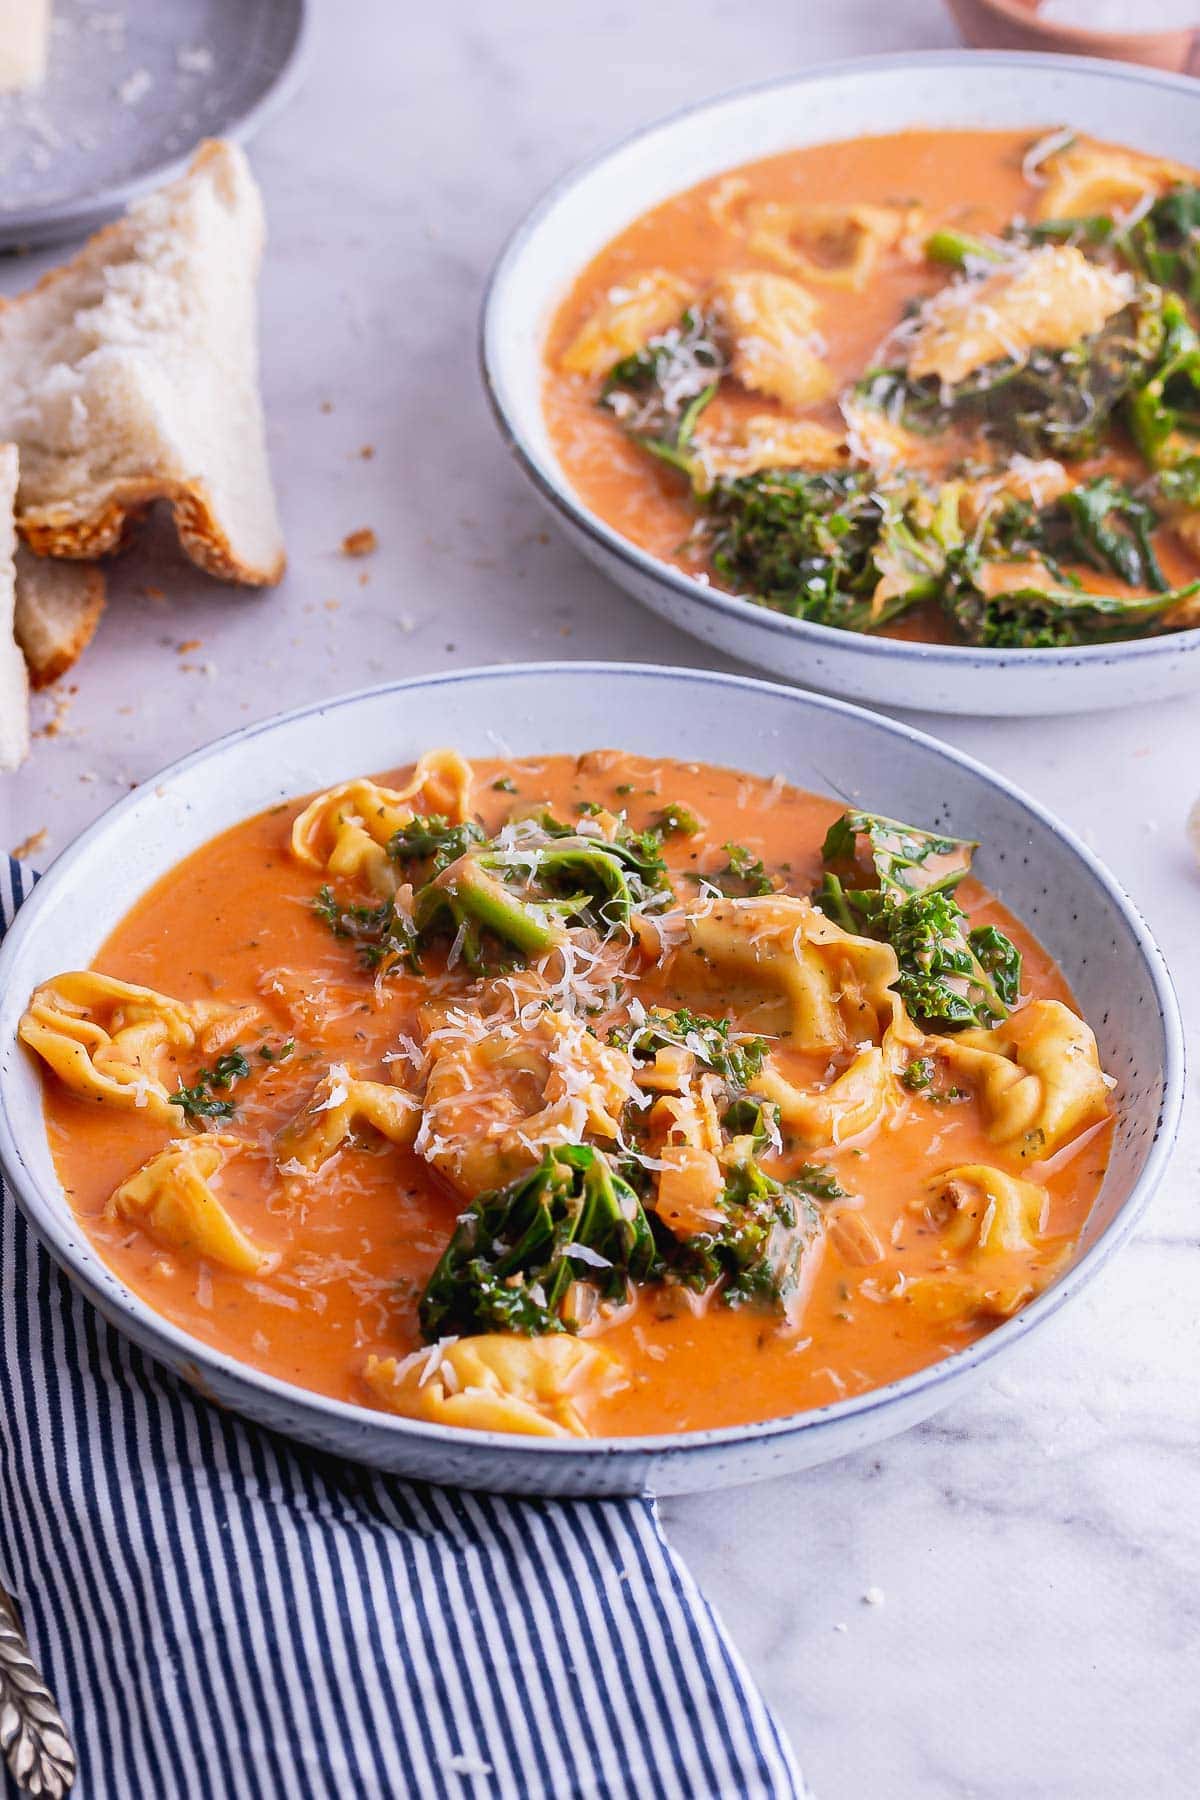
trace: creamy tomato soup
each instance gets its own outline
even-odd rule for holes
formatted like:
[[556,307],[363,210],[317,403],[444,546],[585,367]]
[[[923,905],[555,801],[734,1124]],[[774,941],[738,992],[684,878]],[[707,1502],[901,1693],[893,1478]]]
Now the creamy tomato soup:
[[1200,296],[1200,186],[1185,167],[1061,133],[919,130],[804,148],[717,176],[647,211],[592,259],[557,310],[547,337],[544,406],[552,442],[568,479],[588,508],[635,544],[690,574],[795,617],[839,628],[1006,648],[1075,644],[1197,624],[1200,565],[1200,420],[1191,373],[1200,369],[1194,307]]
[[860,1393],[956,1351],[1028,1302],[1069,1260],[1105,1169],[1109,1086],[1064,979],[1030,933],[968,874],[972,847],[738,771],[603,752],[468,765],[452,751],[249,818],[187,858],[134,906],[87,971],[60,976],[33,995],[21,1035],[46,1066],[46,1122],[66,1196],[104,1259],[134,1291],[196,1338],[301,1387],[415,1417],[553,1435],[671,1432],[768,1418]]

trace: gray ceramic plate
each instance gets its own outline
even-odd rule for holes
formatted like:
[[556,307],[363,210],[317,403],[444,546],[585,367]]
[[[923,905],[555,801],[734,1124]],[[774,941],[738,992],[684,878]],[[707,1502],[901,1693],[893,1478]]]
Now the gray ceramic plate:
[[[51,1252],[110,1321],[208,1395],[286,1434],[361,1462],[448,1484],[564,1495],[709,1488],[809,1466],[871,1443],[918,1421],[969,1388],[1082,1286],[1129,1234],[1161,1175],[1176,1131],[1182,1096],[1183,1047],[1176,1001],[1159,951],[1130,902],[1086,849],[1040,807],[978,764],[910,728],[850,706],[761,682],[705,672],[579,663],[505,667],[434,676],[353,695],[247,728],[187,758],[123,799],[59,858],[27,901],[0,954],[0,1161],[28,1218]],[[410,1422],[303,1391],[247,1367],[189,1337],[130,1292],[102,1261],[76,1223],[55,1174],[45,1132],[39,1075],[15,1034],[31,989],[57,972],[86,965],[140,891],[217,832],[260,809],[358,773],[394,766],[439,743],[454,743],[468,754],[569,752],[613,744],[650,755],[714,761],[855,799],[890,814],[983,840],[980,875],[1037,934],[1065,969],[1117,1083],[1119,1118],[1110,1166],[1075,1265],[1031,1306],[968,1349],[901,1381],[821,1409],[754,1425],[683,1434],[583,1442],[521,1438]]]
[[212,136],[249,137],[295,85],[306,28],[306,0],[112,0],[111,4],[55,0],[47,76],[41,88],[25,94],[0,95],[0,247],[34,246],[81,233],[119,212],[130,199],[180,173],[197,141]]

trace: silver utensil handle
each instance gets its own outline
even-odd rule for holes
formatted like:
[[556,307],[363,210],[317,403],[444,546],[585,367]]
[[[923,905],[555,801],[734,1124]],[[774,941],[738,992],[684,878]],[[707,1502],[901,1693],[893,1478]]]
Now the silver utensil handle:
[[12,1601],[0,1588],[0,1751],[22,1793],[57,1800],[68,1793],[75,1780],[76,1759],[64,1722],[51,1695],[33,1661]]

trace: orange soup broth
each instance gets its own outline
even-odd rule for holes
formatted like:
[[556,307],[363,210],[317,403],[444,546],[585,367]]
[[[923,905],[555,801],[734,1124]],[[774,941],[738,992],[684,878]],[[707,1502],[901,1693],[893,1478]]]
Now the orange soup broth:
[[[272,1136],[305,1104],[329,1061],[345,1062],[364,1077],[388,1080],[399,1035],[413,1033],[423,985],[407,974],[376,981],[315,915],[311,903],[321,877],[292,860],[287,841],[301,802],[267,811],[227,831],[183,861],[149,891],[105,942],[96,969],[179,997],[261,1005],[264,1027],[241,1042],[256,1071],[237,1090],[237,1117],[220,1125],[249,1139],[252,1149],[226,1166],[220,1193],[232,1216],[257,1243],[280,1254],[279,1266],[253,1280],[166,1252],[127,1223],[102,1216],[111,1191],[173,1135],[168,1128],[70,1096],[52,1077],[46,1083],[46,1115],[55,1161],[69,1201],[101,1255],[132,1290],[194,1337],[280,1379],[344,1400],[365,1402],[360,1373],[368,1354],[402,1355],[420,1346],[416,1304],[464,1203],[416,1154],[390,1146],[342,1151],[314,1178],[277,1171]],[[717,1426],[782,1415],[860,1392],[920,1368],[978,1337],[983,1326],[933,1326],[881,1295],[895,1280],[935,1266],[933,1240],[906,1209],[936,1170],[969,1161],[1000,1162],[973,1101],[938,1107],[914,1095],[874,1135],[817,1156],[832,1166],[886,1246],[886,1263],[852,1268],[827,1244],[796,1328],[783,1328],[773,1315],[715,1304],[697,1314],[677,1290],[644,1289],[635,1310],[604,1333],[603,1341],[629,1365],[630,1386],[581,1407],[594,1433],[620,1435]],[[725,861],[719,847],[732,838],[785,873],[789,891],[808,894],[819,872],[819,846],[838,803],[732,771],[613,755],[603,773],[579,774],[574,757],[476,764],[475,805],[485,826],[496,828],[517,804],[544,801],[569,818],[583,798],[627,811],[634,826],[647,824],[666,800],[692,807],[708,824],[703,840],[668,840],[671,867],[710,869]],[[1039,1178],[1051,1193],[1050,1235],[1073,1239],[1084,1223],[1103,1174],[1109,1133],[1101,1131]],[[1063,978],[1030,934],[972,880],[960,892],[975,922],[997,921],[1023,952],[1028,996],[1071,999]],[[262,1064],[256,1046],[293,1038],[297,1048],[284,1062]],[[636,988],[646,1005],[671,994],[653,966]],[[506,774],[518,783],[516,795],[495,792],[491,783]],[[191,1065],[176,1070],[186,1084],[196,1077]]]
[[[920,205],[926,234],[949,226],[975,235],[999,233],[1016,214],[1032,215],[1039,191],[1022,173],[1022,162],[1037,129],[1016,131],[916,130],[807,147],[727,171],[673,197],[641,216],[588,263],[555,314],[546,342],[543,402],[550,438],[562,468],[585,505],[632,543],[715,586],[722,584],[687,542],[697,517],[683,478],[640,448],[597,401],[601,382],[561,369],[561,355],[604,296],[650,269],[665,269],[701,289],[725,271],[755,269],[780,274],[777,262],[750,254],[744,238],[713,215],[722,184],[745,179],[752,199],[820,205]],[[821,302],[820,332],[839,390],[861,378],[909,306],[946,284],[947,271],[894,257],[877,270],[861,292],[812,284]],[[707,429],[733,414],[789,414],[766,396],[738,392],[725,385],[704,416]],[[888,625],[883,635],[922,641],[954,641],[938,608],[921,607]],[[1190,555],[1173,532],[1159,530],[1154,545],[1168,583],[1181,586],[1200,575],[1200,559]],[[1072,465],[1080,481],[1106,472],[1140,481],[1145,472],[1134,455],[1116,447]],[[1109,574],[1082,567],[1074,571],[1093,592],[1130,593],[1130,588]],[[835,398],[803,414],[839,430],[843,422]]]

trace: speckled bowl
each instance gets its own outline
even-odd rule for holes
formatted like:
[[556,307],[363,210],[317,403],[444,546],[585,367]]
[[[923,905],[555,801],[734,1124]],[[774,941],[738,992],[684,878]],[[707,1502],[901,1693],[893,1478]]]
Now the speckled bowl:
[[805,145],[914,126],[1041,129],[1065,122],[1099,137],[1195,164],[1200,136],[1200,83],[1159,71],[1074,57],[973,52],[923,52],[829,65],[694,106],[647,128],[573,171],[533,208],[504,249],[490,283],[481,320],[482,374],[497,422],[510,449],[570,538],[604,571],[645,605],[706,643],[782,678],[854,699],[935,711],[979,715],[1060,713],[1131,704],[1200,688],[1200,630],[1078,649],[1005,651],[913,643],[846,632],[792,619],[707,586],[635,546],[589,509],[574,491],[550,444],[542,410],[543,340],[556,307],[588,260],[636,217],[668,197],[730,167]]
[[[1161,1175],[1176,1131],[1183,1083],[1183,1048],[1176,1002],[1160,953],[1130,902],[1086,849],[1036,804],[968,758],[898,723],[784,687],[724,675],[617,665],[561,664],[452,673],[355,694],[244,729],[187,758],[125,797],[57,860],[26,903],[0,954],[0,1163],[33,1227],[74,1281],[118,1328],[217,1401],[297,1439],[379,1467],[447,1484],[562,1495],[681,1491],[741,1482],[818,1463],[898,1432],[970,1388],[1076,1292],[1127,1237]],[[212,835],[262,808],[360,772],[396,765],[443,741],[472,754],[534,754],[618,744],[644,754],[721,762],[867,803],[887,813],[983,840],[979,873],[1061,962],[1099,1039],[1106,1067],[1118,1077],[1116,1147],[1077,1262],[1032,1305],[976,1344],[922,1372],[836,1405],[755,1425],[675,1435],[583,1442],[534,1440],[413,1423],[315,1395],[262,1374],[197,1342],[128,1290],[80,1232],[55,1174],[43,1118],[39,1074],[15,1033],[33,986],[64,969],[86,965],[137,895]]]

